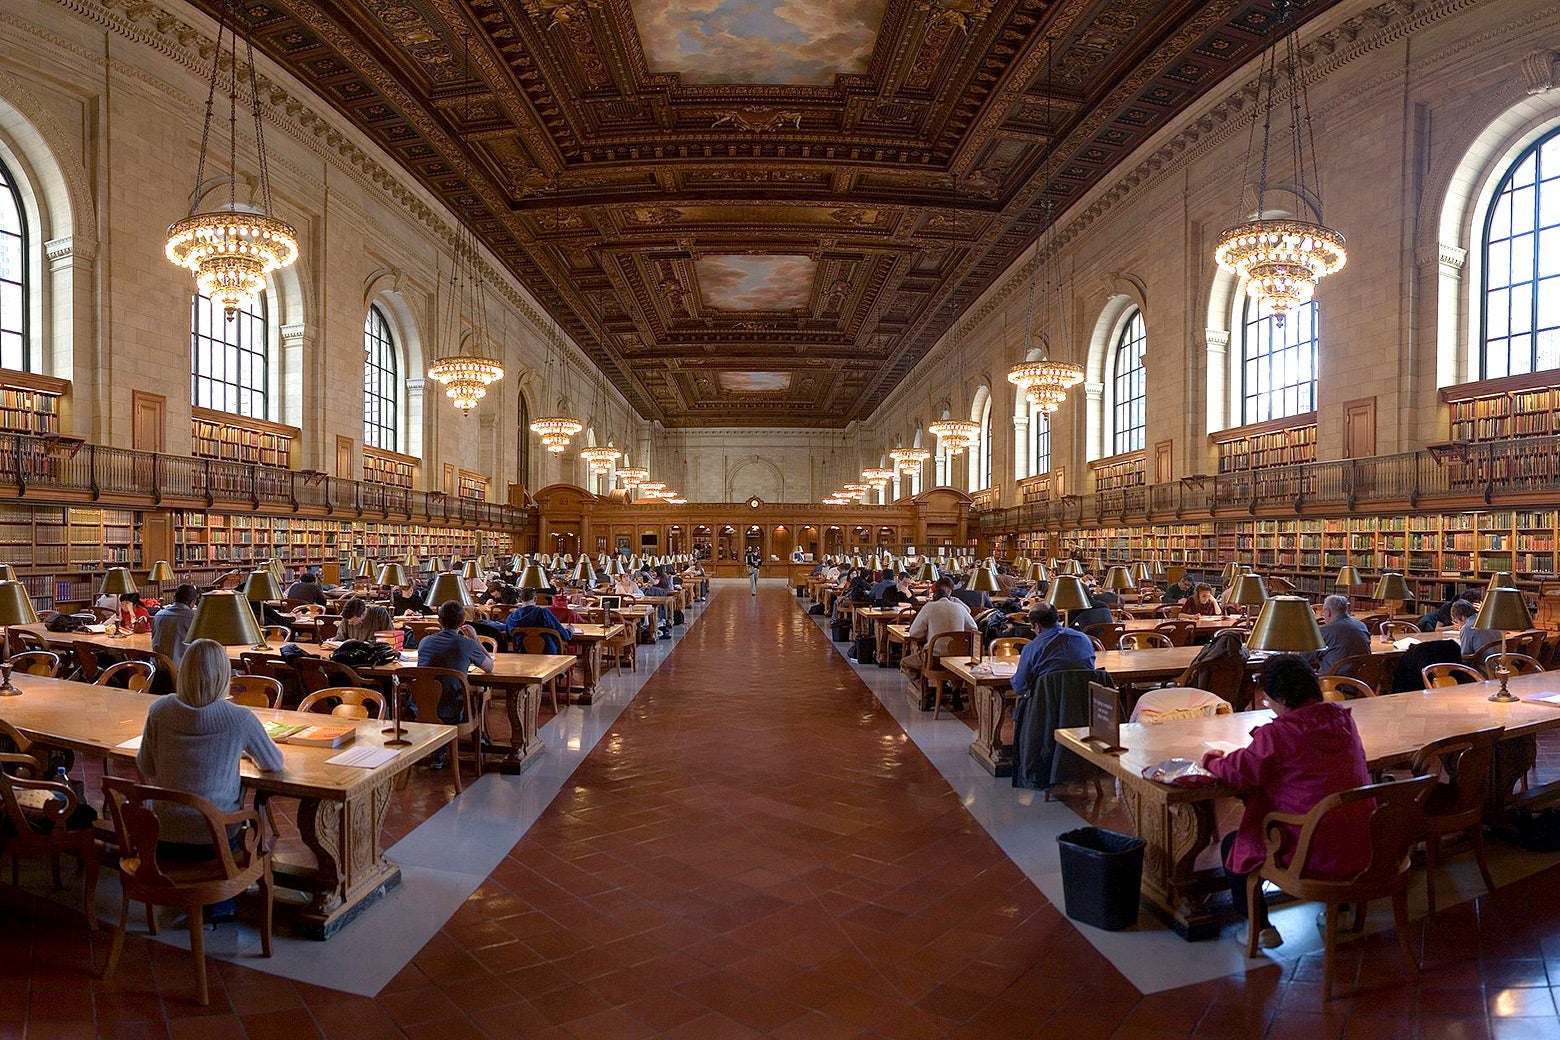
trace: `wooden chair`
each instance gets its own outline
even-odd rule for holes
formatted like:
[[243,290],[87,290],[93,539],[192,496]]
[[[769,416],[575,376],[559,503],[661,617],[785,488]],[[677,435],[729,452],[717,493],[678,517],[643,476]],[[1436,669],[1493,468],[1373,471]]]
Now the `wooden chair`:
[[1421,671],[1422,680],[1426,689],[1449,687],[1465,683],[1483,683],[1487,677],[1479,670],[1469,665],[1458,663],[1437,663],[1423,667]]
[[377,688],[374,683],[360,676],[347,665],[326,659],[300,657],[289,666],[296,672],[303,696],[328,688],[342,686],[365,688]]
[[280,707],[283,689],[280,681],[267,676],[251,675],[234,675],[230,680],[229,700],[244,706],[275,709]]
[[294,704],[304,696],[301,678],[298,672],[280,656],[272,653],[253,651],[242,651],[236,666],[246,674],[264,676],[277,680],[281,684],[283,692],[280,705]]
[[1110,622],[1085,626],[1084,632],[1099,641],[1101,647],[1118,647],[1122,636],[1126,634],[1125,626],[1118,622]]
[[1231,713],[1233,709],[1229,702],[1208,691],[1190,687],[1172,687],[1155,688],[1144,692],[1133,707],[1129,721],[1135,723],[1154,724],[1182,719],[1209,717]]
[[1417,637],[1422,634],[1418,626],[1411,622],[1387,620],[1381,623],[1380,630],[1380,637],[1388,641],[1392,641],[1411,636]]
[[1367,654],[1358,654],[1337,661],[1330,667],[1327,674],[1358,679],[1379,693],[1391,679],[1386,668],[1388,660],[1387,655]]
[[100,857],[93,830],[89,827],[70,830],[68,822],[81,804],[77,795],[68,785],[48,780],[47,763],[44,758],[23,752],[0,754],[0,816],[8,825],[0,834],[0,854],[12,856],[12,886],[19,886],[18,865],[21,857],[45,857],[49,859],[54,888],[61,889],[60,856],[66,853],[75,856],[84,885],[83,905],[89,931],[96,931],[95,899]]
[[1484,673],[1491,679],[1498,679],[1497,670],[1503,666],[1511,675],[1522,675],[1542,673],[1545,669],[1539,661],[1527,654],[1512,652],[1502,653],[1496,652],[1483,658]]
[[1175,620],[1180,619],[1181,613],[1181,607],[1179,603],[1162,605],[1154,612],[1157,617],[1168,620]]
[[1411,768],[1415,775],[1445,775],[1447,779],[1436,782],[1424,804],[1424,829],[1426,868],[1426,893],[1429,912],[1433,913],[1436,907],[1435,876],[1440,862],[1441,838],[1464,831],[1469,835],[1478,869],[1488,890],[1492,892],[1495,888],[1487,863],[1483,830],[1484,808],[1494,764],[1496,746],[1503,733],[1503,727],[1497,726],[1441,739],[1425,746],[1414,757]]
[[1174,645],[1170,637],[1163,633],[1156,631],[1136,631],[1126,633],[1121,636],[1118,645],[1119,650],[1127,651],[1154,648],[1168,648]]
[[142,693],[149,692],[155,673],[155,668],[150,662],[125,660],[118,662],[100,672],[94,681],[94,685],[115,687]]
[[[530,654],[567,654],[569,650],[557,632],[543,626],[518,626],[509,633],[512,652]],[[546,687],[553,713],[557,714],[559,710],[558,691],[559,682],[564,680],[567,673],[549,681]]]
[[90,683],[95,681],[101,667],[96,644],[85,640],[74,640],[68,652],[71,669],[66,677],[72,680]]
[[985,656],[989,658],[1016,658],[1020,656],[1024,646],[1032,640],[1021,637],[1001,637],[991,642],[984,650]]
[[285,643],[291,641],[292,633],[289,627],[280,625],[269,625],[260,627],[263,637],[268,643]]
[[323,614],[326,609],[323,605],[300,601],[290,608],[289,612],[296,618],[308,618],[317,617]]
[[119,611],[115,608],[99,607],[89,607],[77,612],[78,616],[90,617],[92,624],[101,624],[111,618],[117,617]]
[[970,632],[940,634],[928,647],[924,659],[922,671],[922,680],[933,693],[933,719],[939,718],[943,694],[943,684],[962,682],[955,674],[939,666],[941,657],[972,656],[978,634]]
[[309,712],[326,713],[339,717],[364,719],[368,718],[381,719],[385,718],[386,699],[376,690],[353,687],[335,687],[322,690],[305,697],[295,710]]
[[22,628],[12,628],[10,633],[13,644],[11,650],[12,654],[32,651],[48,651],[52,649],[42,635]]
[[[458,744],[460,739],[469,739],[473,752],[477,777],[483,773],[483,744],[486,738],[486,719],[489,697],[487,689],[474,693],[465,673],[451,669],[428,667],[405,667],[396,671],[396,680],[407,701],[414,707],[417,719],[431,723],[441,723],[437,710],[444,693],[444,680],[458,681],[463,696],[463,721],[456,723]],[[463,790],[457,749],[451,749],[451,764],[457,792]]]
[[617,635],[604,641],[602,648],[604,657],[611,660],[620,671],[626,661],[631,672],[637,668],[637,636],[634,623],[618,611],[610,611],[610,623],[622,625],[622,630]]
[[1385,612],[1374,612],[1358,616],[1357,620],[1364,624],[1368,632],[1374,636],[1381,634],[1382,625],[1391,620],[1391,615]]
[[[1305,815],[1269,812],[1262,825],[1268,848],[1266,861],[1248,876],[1248,922],[1255,919],[1265,879],[1300,901],[1325,903],[1322,1001],[1331,1000],[1335,969],[1339,909],[1342,903],[1354,906],[1356,931],[1362,926],[1368,901],[1390,897],[1400,947],[1414,977],[1419,967],[1409,930],[1407,895],[1411,865],[1408,852],[1424,830],[1424,806],[1435,782],[1433,777],[1421,776],[1405,780],[1364,786],[1325,797]],[[1331,812],[1360,803],[1373,804],[1369,817],[1370,859],[1364,870],[1349,878],[1308,877],[1310,847],[1321,821]],[[1248,928],[1246,957],[1256,957],[1258,929]],[[1298,828],[1298,838],[1292,838],[1289,828]]]
[[[1543,652],[1544,643],[1548,637],[1549,633],[1541,629],[1531,629],[1509,635],[1505,643],[1504,652],[1516,654],[1524,654],[1537,660]],[[1499,648],[1498,642],[1494,647]]]
[[41,650],[33,650],[13,655],[10,660],[13,670],[18,673],[53,678],[59,674],[61,665],[59,656],[51,651]]
[[1107,648],[1099,636],[1089,635],[1088,637],[1093,647],[1096,652],[1102,652]]
[[1191,645],[1195,640],[1198,629],[1196,622],[1182,619],[1172,619],[1161,622],[1154,627],[1154,631],[1168,637],[1172,646],[1184,646]]
[[[274,890],[270,854],[260,844],[260,816],[253,808],[225,814],[207,799],[184,792],[134,783],[123,778],[105,777],[103,784],[120,851],[119,874],[122,888],[121,913],[103,973],[105,981],[113,976],[121,954],[132,900],[147,904],[149,920],[152,906],[182,907],[188,919],[191,952],[194,958],[198,998],[202,1006],[209,1003],[202,908],[237,897],[258,881],[263,899],[261,938],[263,956],[271,957]],[[192,863],[166,861],[159,858],[160,822],[153,808],[158,802],[199,812],[210,834],[214,854],[211,861]],[[236,839],[230,841],[230,828],[237,828]]]
[[477,638],[478,643],[490,654],[495,654],[499,652],[498,643],[497,639],[489,635],[479,634]]
[[1331,675],[1318,678],[1324,700],[1337,702],[1377,696],[1376,690],[1361,680],[1346,676]]

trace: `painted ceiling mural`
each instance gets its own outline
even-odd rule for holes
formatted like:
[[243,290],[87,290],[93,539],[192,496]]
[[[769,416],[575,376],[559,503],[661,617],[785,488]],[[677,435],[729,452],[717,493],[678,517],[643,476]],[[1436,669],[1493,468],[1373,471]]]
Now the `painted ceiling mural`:
[[772,372],[750,371],[742,372],[724,371],[719,374],[719,384],[723,390],[744,393],[772,393],[783,392],[791,389],[793,378],[790,372]]
[[[245,0],[241,6],[254,44],[340,111],[456,215],[587,353],[642,416],[671,426],[780,425],[838,428],[869,417],[949,327],[1040,234],[1048,207],[1082,222],[1202,140],[1240,129],[1251,108],[1245,68],[1273,35],[1274,0],[400,0]],[[1382,0],[1342,19],[1306,45],[1311,63],[1415,16],[1414,0]],[[143,0],[103,0],[146,37],[175,49],[201,34]],[[1138,150],[1192,103],[1212,95],[1204,115],[1148,152]],[[729,375],[791,375],[784,389],[731,391]],[[1338,0],[1308,0],[1296,17],[1311,20]],[[226,0],[190,0],[210,14]],[[1106,189],[1089,207],[1076,205],[1097,187]]]
[[684,83],[752,83],[828,85],[838,73],[864,73],[888,0],[630,0],[648,65],[652,71],[678,73]]

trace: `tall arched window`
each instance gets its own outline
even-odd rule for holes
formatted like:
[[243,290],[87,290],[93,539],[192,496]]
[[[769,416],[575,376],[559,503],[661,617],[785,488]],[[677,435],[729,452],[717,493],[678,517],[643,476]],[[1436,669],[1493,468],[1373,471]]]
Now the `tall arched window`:
[[1033,440],[1031,476],[1039,476],[1049,472],[1051,464],[1051,445],[1050,414],[1039,408],[1032,407],[1029,421]]
[[0,161],[0,367],[32,371],[28,331],[27,227],[17,183],[4,164]]
[[1289,312],[1281,322],[1264,301],[1256,301],[1247,296],[1244,305],[1242,352],[1242,425],[1299,415],[1315,410],[1317,360],[1319,337],[1319,311],[1314,299]]
[[533,435],[530,431],[529,408],[524,393],[518,395],[518,445],[516,453],[517,459],[517,482],[527,491],[535,490],[530,486],[529,476],[530,446]]
[[364,445],[383,450],[399,452],[398,399],[399,382],[396,346],[387,321],[378,306],[370,306],[366,317],[364,331],[365,364],[364,371]]
[[978,414],[972,416],[980,427],[976,441],[968,447],[967,476],[968,490],[972,492],[991,487],[993,437],[991,428],[992,400],[989,392],[982,388]]
[[1113,414],[1113,455],[1144,448],[1146,427],[1146,380],[1142,357],[1146,346],[1146,329],[1141,310],[1133,309],[1118,335],[1114,353],[1112,390]]
[[260,419],[270,419],[268,394],[269,380],[267,308],[265,293],[258,294],[251,305],[227,321],[222,307],[200,293],[192,298],[192,401],[194,405]]
[[1534,143],[1517,158],[1501,182],[1486,220],[1483,239],[1484,304],[1480,344],[1480,379],[1560,368],[1560,132],[1559,128]]

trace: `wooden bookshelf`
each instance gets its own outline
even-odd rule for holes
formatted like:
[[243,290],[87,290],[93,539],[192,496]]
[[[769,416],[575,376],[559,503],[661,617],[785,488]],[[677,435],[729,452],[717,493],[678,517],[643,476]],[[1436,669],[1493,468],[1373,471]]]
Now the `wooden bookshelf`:
[[293,463],[293,448],[301,433],[297,428],[194,406],[192,413],[192,455],[199,458],[291,468]]
[[35,608],[40,610],[84,604],[94,598],[103,570],[116,565],[139,569],[144,565],[138,543],[140,515],[132,510],[0,503],[0,561],[12,565],[32,596]]
[[489,480],[487,476],[462,469],[457,472],[457,497],[464,499],[482,501],[487,499]]
[[362,453],[362,481],[409,489],[415,486],[420,459],[416,457],[365,446]]
[[1218,472],[1225,473],[1316,461],[1316,415],[1314,411],[1305,414],[1231,429],[1210,435],[1210,440],[1216,447],[1218,455]]
[[1022,504],[1042,503],[1050,500],[1052,496],[1052,480],[1050,472],[1016,482]]
[[0,430],[48,435],[60,435],[60,400],[71,390],[71,383],[67,380],[15,370],[0,369]]
[[1560,434],[1560,385],[1553,370],[1500,378],[1441,388],[1440,399],[1449,406],[1449,436],[1451,440],[1475,442],[1508,438]]
[[1096,491],[1108,491],[1140,486],[1146,484],[1146,453],[1143,449],[1117,455],[1090,463],[1089,467],[1094,476]]

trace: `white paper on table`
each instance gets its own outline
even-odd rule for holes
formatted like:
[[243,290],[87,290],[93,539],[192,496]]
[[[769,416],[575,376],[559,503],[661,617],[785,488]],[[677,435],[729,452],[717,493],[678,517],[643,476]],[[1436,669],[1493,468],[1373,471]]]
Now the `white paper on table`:
[[143,734],[137,734],[137,735],[122,742],[116,745],[116,749],[135,750],[139,750],[142,744]]
[[106,634],[107,630],[106,625],[88,625],[84,627],[83,631],[93,634]]
[[1522,698],[1526,701],[1556,707],[1560,707],[1560,692],[1542,694],[1532,697]]
[[1422,640],[1412,637],[1403,637],[1393,641],[1392,646],[1399,650],[1405,651]]
[[327,760],[327,763],[362,768],[376,768],[389,762],[399,753],[396,749],[362,746],[347,750]]
[[1017,662],[1002,662],[988,661],[972,668],[972,673],[997,677],[1011,677],[1016,674]]
[[1205,752],[1219,751],[1227,754],[1241,749],[1242,745],[1227,741],[1214,740],[1203,742],[1202,747]]

